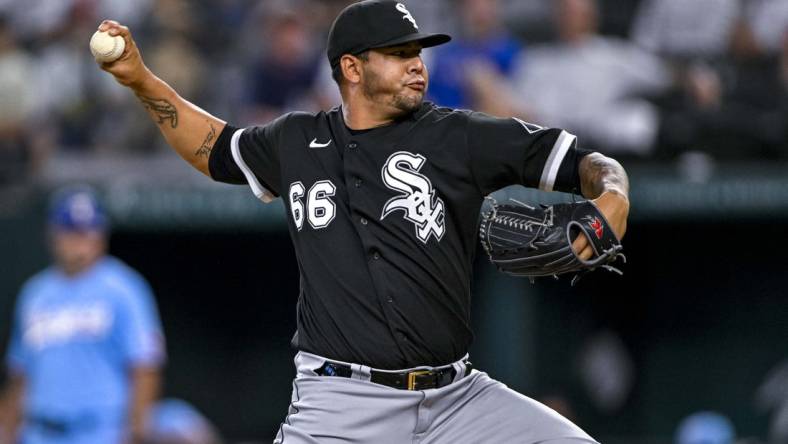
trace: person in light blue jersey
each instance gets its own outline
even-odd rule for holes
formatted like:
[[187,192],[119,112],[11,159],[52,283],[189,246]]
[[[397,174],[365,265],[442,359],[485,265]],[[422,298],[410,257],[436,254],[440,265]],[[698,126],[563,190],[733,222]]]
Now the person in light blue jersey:
[[0,442],[16,442],[24,444],[126,444],[137,442],[144,429],[146,412],[159,393],[160,371],[165,359],[163,333],[152,293],[144,278],[118,259],[107,254],[108,219],[94,192],[85,186],[61,190],[52,200],[49,217],[49,237],[55,264],[31,278],[25,283],[18,298],[6,360],[9,378],[5,391],[1,418],[6,435]]

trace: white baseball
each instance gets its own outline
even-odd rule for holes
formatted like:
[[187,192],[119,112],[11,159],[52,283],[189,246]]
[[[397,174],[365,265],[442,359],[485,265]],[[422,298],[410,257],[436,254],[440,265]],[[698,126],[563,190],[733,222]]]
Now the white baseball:
[[96,31],[92,36],[90,40],[90,50],[96,60],[101,63],[106,63],[114,61],[122,55],[125,48],[125,40],[120,36],[111,36],[107,31]]

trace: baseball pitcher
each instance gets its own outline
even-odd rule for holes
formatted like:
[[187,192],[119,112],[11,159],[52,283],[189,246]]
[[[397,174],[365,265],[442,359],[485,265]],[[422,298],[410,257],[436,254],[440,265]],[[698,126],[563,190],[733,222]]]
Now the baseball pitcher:
[[[422,49],[450,42],[448,35],[427,33],[403,4],[390,0],[365,0],[348,6],[334,21],[328,40],[327,56],[342,97],[342,105],[322,113],[291,112],[266,125],[238,128],[189,103],[147,69],[129,29],[113,21],[104,21],[98,29],[125,38],[125,49],[120,59],[100,66],[135,93],[173,149],[198,170],[217,181],[247,185],[263,203],[282,198],[301,274],[297,313],[297,331],[292,342],[297,352],[291,405],[276,438],[275,443],[595,443],[594,439],[557,413],[471,367],[467,352],[473,337],[469,324],[471,269],[478,234],[480,207],[488,193],[511,184],[575,192],[591,199],[605,230],[611,230],[618,240],[624,235],[629,208],[627,176],[618,162],[594,152],[578,149],[575,136],[561,129],[545,128],[512,118],[497,118],[474,112],[449,109],[423,101],[430,80],[421,55]],[[586,234],[578,234],[568,246],[584,261],[597,255]]]

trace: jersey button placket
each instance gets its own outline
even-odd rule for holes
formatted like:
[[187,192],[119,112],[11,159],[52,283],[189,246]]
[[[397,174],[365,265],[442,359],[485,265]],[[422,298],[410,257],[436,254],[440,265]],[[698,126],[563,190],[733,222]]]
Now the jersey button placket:
[[366,218],[362,217],[360,218],[360,222],[362,225],[366,225],[368,224],[368,220]]
[[351,150],[354,150],[358,148],[358,146],[357,142],[352,141],[347,144],[347,148]]
[[354,184],[356,188],[360,188],[363,182],[362,179],[358,178],[356,178]]

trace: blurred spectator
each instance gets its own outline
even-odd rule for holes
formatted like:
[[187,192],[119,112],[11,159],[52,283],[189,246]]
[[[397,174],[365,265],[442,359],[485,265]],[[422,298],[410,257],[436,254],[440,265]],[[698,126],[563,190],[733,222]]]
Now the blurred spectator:
[[677,94],[663,98],[661,105],[668,124],[664,125],[661,140],[669,155],[685,150],[698,140],[688,140],[682,135],[689,131],[681,120],[687,116],[683,112],[687,106],[701,108],[712,108],[720,105],[723,87],[718,64],[726,55],[734,37],[740,6],[739,0],[702,0],[694,2],[671,0],[645,0],[638,9],[632,30],[632,38],[637,44],[663,57],[671,64],[695,99],[695,103],[687,103],[683,94]]
[[95,62],[85,46],[85,38],[94,32],[96,24],[95,11],[89,8],[85,2],[72,2],[72,8],[68,10],[66,19],[58,29],[52,29],[50,34],[42,41],[47,43],[37,53],[37,64],[33,81],[35,88],[35,112],[43,126],[37,131],[52,131],[52,141],[59,148],[67,148],[73,150],[84,150],[89,147],[91,131],[100,113],[96,112],[96,103],[95,96],[98,91],[93,87],[91,79],[95,74]]
[[144,436],[143,444],[221,444],[221,439],[213,424],[207,419],[194,407],[185,401],[178,399],[161,399],[150,410],[148,415],[149,419]]
[[16,35],[26,42],[34,42],[38,40],[44,40],[52,34],[57,33],[67,23],[70,12],[74,6],[76,0],[61,0],[57,1],[45,0],[29,0],[23,1],[5,0],[0,3],[0,10],[10,17],[12,27]]
[[[104,146],[128,146],[130,140],[118,138],[125,135],[116,113],[104,108],[109,104],[119,104],[117,89],[108,88],[106,80],[97,69],[85,43],[102,17],[122,20],[132,26],[141,23],[148,16],[152,4],[151,0],[67,0],[54,2],[33,0],[29,2],[13,2],[0,3],[0,10],[7,11],[14,34],[22,37],[23,46],[33,61],[33,67],[26,79],[32,97],[29,121],[34,121],[28,126],[36,128],[32,138],[35,165],[42,163],[45,154],[56,150],[83,151],[90,149],[99,137]],[[103,132],[107,124],[115,126],[111,131]]]
[[[640,97],[665,92],[673,83],[673,73],[657,58],[626,41],[615,38],[603,37],[597,34],[597,5],[595,0],[561,0],[556,3],[556,18],[560,41],[554,44],[535,46],[520,57],[513,78],[516,96],[507,100],[517,102],[513,106],[519,106],[524,117],[537,123],[569,129],[589,143],[605,152],[630,153],[640,155],[647,154],[652,150],[659,127],[659,114],[654,105]],[[506,97],[499,97],[496,101],[501,103]]]
[[518,36],[529,42],[543,42],[555,36],[554,27],[551,19],[553,12],[553,0],[501,0],[501,8],[503,20],[509,29]]
[[203,54],[195,44],[196,36],[203,32],[199,24],[201,20],[198,12],[186,0],[159,0],[152,11],[152,16],[158,25],[154,32],[155,36],[148,45],[146,60],[156,72],[160,76],[181,94],[190,100],[203,101],[202,93],[207,70],[205,57],[209,54]]
[[788,2],[784,0],[749,0],[745,5],[746,24],[752,32],[755,44],[760,52],[766,54],[777,54],[782,50],[783,44],[783,39],[788,30]]
[[165,33],[176,34],[186,37],[194,36],[203,32],[198,25],[198,20],[197,13],[191,4],[186,0],[158,0],[152,10],[152,14],[151,18],[157,25],[156,29]]
[[17,44],[5,16],[0,15],[0,186],[21,181],[27,177],[33,161],[32,156],[32,139],[29,130],[31,124],[33,104],[33,86],[30,82],[33,72],[33,60]]
[[633,28],[632,37],[636,43],[649,50],[668,57],[686,59],[712,59],[724,56],[727,52],[737,18],[740,13],[739,0],[694,0],[689,2],[685,0],[644,0],[636,16]]
[[19,296],[6,358],[9,371],[9,378],[0,411],[0,427],[7,435],[0,442],[15,442],[17,435],[23,443],[92,443],[121,444],[142,435],[147,411],[157,395],[164,352],[163,337],[152,294],[144,279],[122,262],[106,254],[108,225],[107,216],[90,188],[79,187],[64,190],[56,194],[51,205],[49,217],[49,237],[55,265],[44,270],[27,281]]
[[756,395],[756,404],[763,411],[769,412],[771,415],[768,436],[769,434],[769,443],[778,444],[788,443],[788,359],[777,365],[769,371],[761,385],[758,388]]
[[[95,16],[98,20],[109,19],[115,20],[127,26],[135,28],[143,24],[148,17],[153,6],[155,0],[99,0],[94,2],[96,10]],[[162,3],[162,0],[160,0],[155,3]]]
[[487,65],[499,75],[507,77],[511,74],[514,59],[521,48],[520,44],[507,32],[501,21],[498,0],[463,0],[459,3],[462,20],[462,26],[459,34],[450,45],[437,48],[433,51],[433,58],[429,67],[430,75],[429,96],[437,104],[454,108],[473,108],[485,111],[484,106],[474,101],[472,85],[469,83],[468,72],[474,65],[483,64]]
[[256,47],[260,52],[247,73],[247,99],[245,115],[241,117],[245,122],[264,123],[310,100],[310,95],[318,67],[318,63],[326,62],[311,39],[309,30],[301,15],[290,9],[274,9],[269,7],[265,9],[256,22],[258,43]]
[[[501,0],[501,8],[503,12],[504,21],[508,28],[518,37],[531,44],[555,39],[557,33],[552,19],[554,6],[554,0]],[[628,36],[632,18],[639,2],[631,0],[604,0],[599,3],[600,11],[600,22],[599,27],[602,34],[624,37]]]
[[582,381],[591,401],[598,410],[605,413],[615,413],[623,407],[633,388],[635,376],[635,372],[633,359],[620,336],[611,330],[607,330],[596,333],[588,339],[581,352],[579,370]]
[[332,69],[327,61],[324,63],[320,63],[312,86],[314,100],[315,100],[317,109],[328,110],[341,104],[341,96],[336,84],[332,77]]
[[[783,158],[788,156],[787,109],[788,56],[783,55],[783,37],[788,26],[788,1],[782,0],[604,0],[599,13],[594,2],[559,0],[403,0],[426,22],[456,35],[452,44],[423,53],[431,75],[430,98],[442,105],[476,108],[497,115],[515,115],[539,123],[566,127],[605,151],[672,158],[690,150],[714,157],[752,157]],[[0,183],[24,183],[53,153],[57,156],[120,151],[149,154],[163,143],[132,103],[137,100],[97,70],[85,43],[102,18],[116,19],[134,28],[138,45],[148,48],[148,62],[184,95],[241,123],[261,123],[290,109],[327,109],[339,104],[338,93],[323,55],[326,33],[338,11],[354,0],[223,0],[196,5],[185,0],[0,0],[0,77]],[[623,41],[598,35],[620,34],[632,17],[631,38],[644,52]],[[556,45],[532,46],[524,52],[517,37],[542,41],[557,37]],[[559,9],[559,21],[547,20]]]
[[312,81],[311,90],[311,98],[313,104],[304,104],[304,109],[315,109],[328,110],[340,104],[341,98],[336,84],[332,77],[331,67],[325,58],[324,52],[329,30],[334,20],[344,8],[351,4],[354,0],[327,0],[309,6],[315,13],[310,15],[314,35],[318,37],[314,44],[321,49],[317,57],[315,76]]
[[682,420],[677,429],[675,439],[675,444],[734,444],[735,436],[735,431],[732,423],[728,418],[718,413],[705,411],[692,414]]
[[664,105],[665,127],[661,139],[661,144],[666,153],[675,153],[690,147],[718,158],[735,158],[750,157],[776,159],[788,157],[788,81],[788,26],[782,41],[783,47],[776,52],[770,52],[755,41],[748,23],[743,21],[740,25],[734,43],[735,56],[728,59],[724,65],[726,73],[720,93],[719,106],[701,107],[689,107],[681,100],[667,101]]

